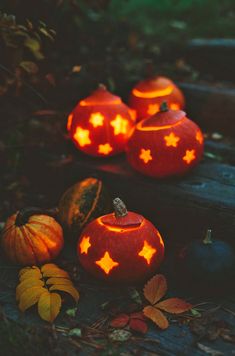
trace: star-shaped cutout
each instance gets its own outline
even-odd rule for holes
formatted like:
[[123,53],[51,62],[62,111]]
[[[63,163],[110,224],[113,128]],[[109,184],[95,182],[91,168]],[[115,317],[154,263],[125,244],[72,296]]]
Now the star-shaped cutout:
[[146,164],[153,159],[151,154],[151,150],[149,149],[144,149],[142,148],[140,152],[139,158],[144,161],[145,165]]
[[192,160],[193,161],[196,157],[195,154],[195,150],[193,149],[191,150],[186,150],[185,157],[184,155],[183,160],[188,164],[190,164]]
[[97,112],[98,113],[92,113],[90,117],[89,121],[93,126],[95,128],[99,126],[103,126],[104,118],[104,117],[101,113]]
[[80,244],[80,250],[81,254],[83,253],[87,254],[88,253],[88,249],[89,249],[91,245],[90,241],[90,237],[88,236],[84,236]]
[[114,135],[122,134],[126,134],[127,132],[128,124],[128,120],[124,119],[121,115],[116,115],[115,119],[110,122],[110,124],[114,129]]
[[160,107],[160,105],[158,104],[150,104],[149,103],[147,112],[149,115],[153,115],[159,111]]
[[119,263],[114,261],[110,256],[108,252],[106,251],[103,257],[99,260],[95,262],[106,274],[109,274],[111,270],[119,265]]
[[201,132],[202,131],[197,131],[196,135],[196,139],[201,145],[203,142],[203,136]]
[[166,143],[167,148],[168,147],[172,146],[173,147],[177,147],[178,143],[178,142],[180,139],[180,138],[176,136],[172,131],[169,135],[164,136],[164,139]]
[[77,127],[74,135],[73,136],[74,138],[81,147],[92,144],[91,143],[91,141],[89,135],[90,134],[89,130],[84,129],[80,127]]
[[105,143],[107,144],[100,144],[98,147],[98,153],[106,155],[108,155],[113,149],[109,143]]
[[149,264],[150,264],[152,257],[156,252],[156,249],[151,246],[151,245],[146,242],[148,241],[144,241],[144,245],[142,249],[138,254],[140,256],[146,259],[148,265]]

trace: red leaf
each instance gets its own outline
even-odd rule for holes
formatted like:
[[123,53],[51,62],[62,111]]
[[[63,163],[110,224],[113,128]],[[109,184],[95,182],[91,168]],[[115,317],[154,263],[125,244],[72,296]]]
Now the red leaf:
[[111,321],[110,325],[115,328],[121,328],[125,327],[128,323],[130,319],[130,317],[126,314],[120,314],[120,315],[116,317]]
[[129,324],[130,328],[131,329],[140,333],[144,334],[148,331],[148,327],[145,321],[144,321],[140,319],[135,318],[131,319]]
[[158,274],[160,275],[156,275],[150,279],[144,287],[144,290],[143,290],[145,298],[153,305],[159,301],[166,293],[167,289],[167,285],[166,278],[162,275]]
[[169,313],[175,314],[179,314],[189,310],[192,309],[192,305],[181,299],[177,298],[170,298],[156,304],[155,305],[156,308],[163,310]]
[[144,320],[145,318],[143,312],[135,312],[137,313],[132,313],[130,316],[131,319],[135,319]]
[[168,328],[169,324],[168,321],[164,315],[160,310],[155,308],[152,306],[146,306],[143,311],[145,316],[153,321],[159,328],[164,329]]

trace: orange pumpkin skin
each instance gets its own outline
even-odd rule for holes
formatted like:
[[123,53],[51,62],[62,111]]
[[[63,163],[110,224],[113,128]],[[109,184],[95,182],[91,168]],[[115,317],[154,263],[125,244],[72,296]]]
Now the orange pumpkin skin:
[[[96,277],[111,283],[136,283],[144,280],[155,273],[164,256],[164,244],[159,232],[152,223],[139,214],[132,212],[126,212],[125,216],[118,216],[114,213],[103,216],[91,222],[83,231],[78,241],[77,247],[77,251],[80,262],[84,269]],[[121,200],[117,198],[113,202]]]
[[179,88],[169,79],[164,77],[154,77],[149,79],[141,81],[133,88],[129,100],[129,106],[136,111],[136,114],[138,121],[149,117],[155,114],[160,110],[160,106],[162,102],[166,101],[169,107],[174,110],[183,109],[185,104],[185,100],[183,94]]
[[41,214],[34,214],[21,223],[18,223],[19,217],[19,212],[9,217],[7,220],[2,233],[2,246],[7,258],[14,263],[22,265],[38,265],[50,261],[56,257],[63,247],[64,242],[62,227],[57,223],[53,217]]
[[197,165],[201,158],[203,153],[203,135],[200,129],[194,122],[187,118],[185,113],[181,111],[166,110],[158,113],[153,116],[138,123],[128,143],[126,151],[128,161],[133,168],[145,175],[160,178],[175,175],[182,175],[192,168]]
[[69,116],[67,126],[71,138],[78,149],[89,155],[104,157],[114,155],[124,151],[126,143],[134,126],[135,122],[132,111],[121,101],[120,97],[114,95],[107,91],[103,85],[100,85],[98,89],[85,99],[79,102],[73,111]]

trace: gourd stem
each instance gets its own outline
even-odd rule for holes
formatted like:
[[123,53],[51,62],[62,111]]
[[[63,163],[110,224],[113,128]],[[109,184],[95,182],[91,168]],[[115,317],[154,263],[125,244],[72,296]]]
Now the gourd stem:
[[115,198],[113,201],[113,204],[115,216],[117,218],[126,216],[128,212],[126,207],[123,201],[119,198]]
[[212,242],[212,230],[210,229],[208,229],[206,233],[206,235],[204,239],[203,238],[203,243],[206,244],[211,244]]
[[46,215],[56,218],[58,211],[58,209],[57,208],[49,209],[44,209],[36,207],[27,207],[22,209],[21,209],[16,216],[15,225],[19,227],[24,225],[28,222],[29,218],[33,215]]
[[160,112],[165,112],[169,110],[168,106],[166,101],[163,101],[160,106]]
[[106,90],[106,86],[102,83],[99,83],[98,86],[99,89]]

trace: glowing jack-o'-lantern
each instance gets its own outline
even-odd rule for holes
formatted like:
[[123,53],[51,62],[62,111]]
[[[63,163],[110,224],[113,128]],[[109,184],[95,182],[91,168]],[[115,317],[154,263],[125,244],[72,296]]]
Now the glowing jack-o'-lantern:
[[199,161],[203,153],[203,135],[200,129],[194,122],[187,118],[185,112],[178,110],[177,111],[169,110],[165,102],[161,106],[161,111],[149,118],[141,121],[136,125],[136,128],[128,142],[127,149],[127,158],[132,167],[138,171],[146,175],[156,177],[163,177],[173,175],[181,175],[196,165]]
[[133,111],[124,104],[119,97],[112,94],[106,90],[105,86],[100,85],[97,90],[85,99],[79,102],[73,111],[68,117],[67,126],[71,138],[77,147],[82,151],[90,155],[104,157],[114,155],[123,151],[134,126],[135,122],[133,115]]
[[138,282],[143,280],[153,274],[162,261],[164,254],[164,244],[159,232],[152,223],[139,214],[132,212],[127,212],[125,205],[118,197],[114,201],[114,213],[103,216],[91,222],[83,231],[78,241],[77,250],[80,262],[86,270],[95,276],[110,282]]
[[170,109],[175,110],[183,109],[185,101],[182,93],[178,87],[169,79],[164,77],[155,77],[140,82],[133,88],[130,96],[129,103],[130,107],[136,111],[136,115],[138,120],[146,118],[155,114],[160,110],[160,106],[162,102],[166,101]]

